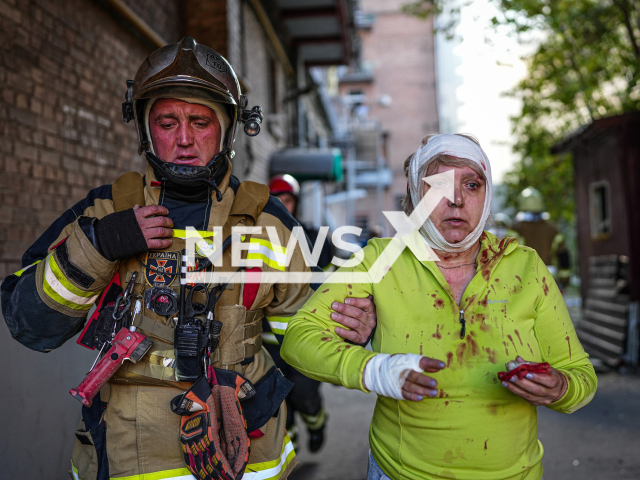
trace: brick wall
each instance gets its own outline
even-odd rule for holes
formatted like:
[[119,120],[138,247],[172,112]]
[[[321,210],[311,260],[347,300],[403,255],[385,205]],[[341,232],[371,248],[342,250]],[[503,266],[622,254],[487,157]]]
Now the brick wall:
[[[147,45],[121,25],[94,0],[1,0],[0,8],[0,278],[19,269],[22,253],[63,211],[85,196],[90,188],[113,181],[123,171],[143,170],[145,161],[137,155],[137,143],[134,125],[122,122],[121,109],[126,78],[133,78],[139,65],[150,52]],[[96,354],[71,342],[46,355],[33,352],[11,339],[7,328],[0,324],[0,363],[7,366],[0,375],[3,392],[0,402],[0,424],[14,433],[0,456],[0,477],[5,478],[68,478],[69,460],[80,413],[80,404],[69,396],[68,390],[83,378]],[[167,41],[175,41],[169,30],[172,18],[163,17],[174,2],[155,0],[130,0],[132,4],[162,6],[154,11],[155,21]],[[28,414],[16,416],[14,404],[22,405]]]
[[[6,0],[0,2],[0,34],[2,52],[0,68],[0,171],[0,278],[19,269],[22,255],[32,242],[65,210],[84,197],[91,188],[114,181],[123,172],[133,170],[143,171],[146,163],[137,153],[137,143],[134,125],[122,123],[121,110],[126,79],[132,79],[140,64],[153,48],[121,23],[99,2],[88,0]],[[249,3],[238,0],[126,0],[127,4],[168,42],[174,42],[187,34],[227,55],[241,78],[251,106],[262,105],[266,115],[261,134],[251,139],[238,131],[233,172],[240,178],[264,182],[268,181],[268,158],[273,151],[292,143],[292,119],[295,114],[296,101],[284,103],[290,83]],[[269,85],[267,75],[270,58],[276,61],[275,75],[278,113],[268,111]]]
[[228,57],[227,2],[220,0],[186,0],[184,4],[185,8],[184,14],[186,34],[195,38],[198,42],[208,46],[217,51],[231,62]]
[[[7,0],[0,3],[0,43],[2,49],[0,71],[0,171],[0,278],[17,270],[24,251],[63,211],[85,196],[89,189],[115,180],[120,173],[134,169],[142,171],[145,162],[138,154],[134,125],[122,123],[121,110],[126,78],[132,78],[141,62],[149,53],[148,47],[116,22],[113,17],[95,2],[88,0]],[[171,14],[170,1],[160,2],[166,9],[154,10],[154,23],[164,26],[163,35],[177,37],[175,27],[169,28],[170,19],[158,20]]]
[[[128,7],[139,16],[157,33],[168,43],[173,43],[179,41],[184,35],[186,12],[182,6],[189,3],[185,0],[122,0]],[[207,4],[221,3],[209,0]]]

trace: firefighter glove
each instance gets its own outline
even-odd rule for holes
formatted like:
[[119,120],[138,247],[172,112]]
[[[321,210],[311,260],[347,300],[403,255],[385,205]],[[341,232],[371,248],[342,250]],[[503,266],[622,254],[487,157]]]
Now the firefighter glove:
[[256,390],[249,381],[233,371],[218,369],[210,369],[208,380],[203,376],[185,393],[174,398],[171,402],[172,411],[182,416],[180,431],[180,441],[187,467],[196,478],[202,480],[238,480],[242,478],[249,458],[250,442],[246,429],[246,423],[239,400],[253,396]]

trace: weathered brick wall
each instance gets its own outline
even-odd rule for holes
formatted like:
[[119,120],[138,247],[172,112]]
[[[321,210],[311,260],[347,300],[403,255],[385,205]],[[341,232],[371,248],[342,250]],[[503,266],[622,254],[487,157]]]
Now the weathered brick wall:
[[[128,7],[139,16],[158,34],[169,43],[173,43],[179,41],[184,34],[185,21],[184,10],[181,6],[186,3],[185,0],[122,0]],[[208,4],[220,3],[209,0]]]
[[[90,188],[114,181],[123,171],[144,170],[144,161],[138,154],[134,125],[122,122],[121,109],[126,79],[133,77],[140,63],[149,53],[148,46],[122,26],[94,0],[2,0],[0,9],[0,278],[19,269],[22,253],[63,211],[85,196]],[[80,415],[79,404],[69,396],[68,389],[82,380],[96,353],[81,348],[72,341],[46,356],[29,350],[10,338],[8,329],[0,324],[0,363],[7,366],[0,374],[4,394],[0,400],[0,424],[14,433],[0,456],[0,477],[5,478],[68,478],[69,460]],[[171,18],[162,19],[161,10],[153,10],[163,35],[169,42]],[[129,0],[134,3],[169,7],[172,2],[156,0]],[[15,415],[14,404],[23,405],[30,415]]]
[[233,60],[228,58],[227,6],[227,2],[223,0],[185,0],[184,5],[185,31],[187,35],[191,36],[199,42],[212,48],[217,51],[231,62]]
[[[121,111],[126,79],[131,79],[142,61],[151,52],[150,46],[122,25],[98,2],[87,0],[8,0],[0,3],[0,36],[2,48],[0,71],[0,166],[0,278],[20,268],[21,256],[33,241],[65,210],[84,197],[91,188],[114,181],[123,172],[133,170],[144,171],[145,161],[138,155],[134,124],[122,123]],[[194,0],[126,0],[127,4],[167,41],[175,42],[186,33],[229,56],[245,83],[251,106],[260,104],[265,109],[266,117],[261,134],[251,140],[238,131],[234,172],[240,178],[264,182],[268,181],[268,159],[271,153],[292,141],[291,126],[296,102],[282,103],[288,93],[286,76],[249,4],[238,0],[216,1]],[[277,117],[267,110],[269,88],[267,75],[270,57],[275,59],[279,111]],[[279,129],[269,129],[269,122],[281,124]]]
[[[122,123],[121,110],[126,78],[133,78],[136,70],[149,51],[141,41],[117,23],[109,13],[92,0],[8,0],[0,3],[0,44],[2,49],[0,71],[0,166],[0,278],[17,270],[24,251],[63,211],[85,196],[89,189],[115,180],[120,173],[134,169],[142,171],[145,163],[138,153],[134,125]],[[170,14],[169,2],[161,2],[167,9],[154,10],[156,20]],[[171,19],[165,19],[163,28],[167,29]]]

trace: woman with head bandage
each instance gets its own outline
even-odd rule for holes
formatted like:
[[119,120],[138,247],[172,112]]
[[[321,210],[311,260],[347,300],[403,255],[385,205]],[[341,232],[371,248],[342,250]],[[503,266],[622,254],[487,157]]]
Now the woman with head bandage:
[[[541,405],[568,414],[590,402],[597,384],[594,370],[576,335],[561,295],[546,267],[534,250],[520,246],[514,238],[499,239],[483,230],[490,212],[492,191],[491,167],[488,157],[474,138],[461,135],[433,135],[426,137],[404,164],[408,187],[403,209],[415,228],[392,239],[372,239],[364,249],[361,263],[338,270],[342,280],[323,285],[289,323],[282,351],[283,358],[311,378],[377,393],[378,397],[369,436],[371,449],[368,479],[541,480],[543,448],[537,438],[536,406]],[[377,310],[377,326],[371,342],[372,351],[345,343],[336,333],[334,303],[347,296],[362,297],[373,296]],[[517,369],[506,375],[498,372]]]

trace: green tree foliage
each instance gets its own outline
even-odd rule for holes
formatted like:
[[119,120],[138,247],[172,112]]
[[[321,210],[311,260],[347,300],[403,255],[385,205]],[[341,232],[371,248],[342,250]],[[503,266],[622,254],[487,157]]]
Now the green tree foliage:
[[[508,95],[522,99],[522,112],[512,119],[516,142],[514,148],[521,159],[504,178],[507,205],[517,206],[515,200],[522,189],[532,185],[543,193],[547,208],[553,217],[565,225],[573,224],[574,206],[572,166],[569,155],[551,155],[550,148],[566,136],[596,119],[640,109],[640,0],[493,0],[501,14],[492,20],[495,26],[510,26],[519,39],[540,38],[535,52],[527,59],[529,74]],[[468,0],[420,0],[405,7],[405,12],[424,17],[434,14],[447,13],[451,21],[439,27],[451,33],[461,8],[469,4]]]
[[545,35],[534,54],[528,60],[528,74],[509,94],[522,99],[522,111],[512,119],[516,141],[514,148],[521,159],[505,177],[508,204],[513,204],[518,193],[529,185],[538,188],[545,196],[547,207],[553,218],[569,225],[573,224],[574,206],[572,163],[569,155],[550,155],[551,147],[561,139],[596,119],[640,108],[640,27],[639,21],[640,2],[629,0],[565,0],[546,3],[532,0],[502,0],[500,5],[506,17],[509,11],[518,13],[506,21],[513,25],[517,34],[539,28]]

